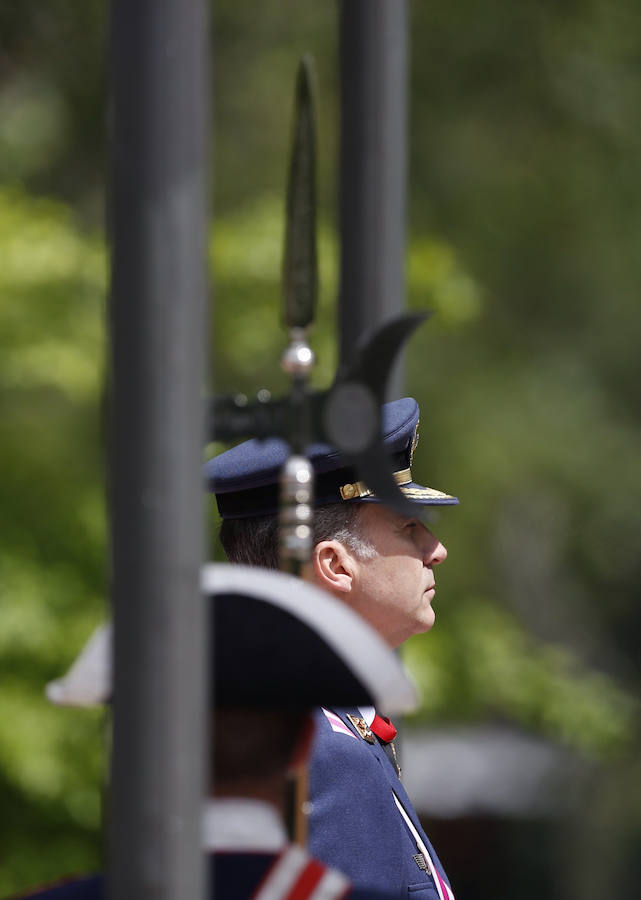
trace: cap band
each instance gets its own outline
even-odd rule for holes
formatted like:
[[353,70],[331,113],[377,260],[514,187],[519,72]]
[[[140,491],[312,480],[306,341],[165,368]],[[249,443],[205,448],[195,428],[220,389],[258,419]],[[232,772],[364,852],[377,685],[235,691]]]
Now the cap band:
[[[373,496],[373,492],[361,481],[341,485],[339,489],[342,500],[360,499],[369,496]],[[405,485],[412,482],[411,468],[407,468],[393,473],[393,476],[397,485]]]

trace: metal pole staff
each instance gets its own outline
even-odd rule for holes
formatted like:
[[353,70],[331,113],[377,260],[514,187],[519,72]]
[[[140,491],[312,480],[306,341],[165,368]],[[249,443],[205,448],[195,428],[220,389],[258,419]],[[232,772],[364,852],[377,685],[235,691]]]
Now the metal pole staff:
[[[355,343],[364,332],[399,314],[404,306],[404,264],[407,163],[407,0],[342,0],[340,10],[341,124],[340,152],[340,221],[341,247],[339,307],[340,359],[343,364],[352,359]],[[389,382],[389,397],[401,395],[401,373],[398,367]]]
[[207,1],[199,0],[111,0],[112,169],[111,226],[112,254],[110,323],[112,350],[110,491],[111,495],[115,647],[114,724],[110,803],[109,896],[115,900],[180,900],[203,897],[203,859],[201,849],[201,814],[204,789],[203,766],[206,724],[204,609],[199,586],[199,569],[203,558],[204,526],[201,467],[204,440],[202,390],[205,381],[207,142]]

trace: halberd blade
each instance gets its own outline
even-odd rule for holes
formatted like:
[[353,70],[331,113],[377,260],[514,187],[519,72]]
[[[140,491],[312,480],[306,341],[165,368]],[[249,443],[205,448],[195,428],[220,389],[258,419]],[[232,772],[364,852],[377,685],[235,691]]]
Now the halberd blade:
[[316,237],[316,141],[313,90],[312,61],[310,57],[304,56],[299,66],[296,85],[293,135],[286,203],[286,227],[282,274],[284,298],[284,322],[288,328],[307,328],[314,319],[318,283]]
[[336,382],[345,381],[357,381],[368,385],[377,397],[380,406],[384,401],[387,383],[394,364],[405,343],[417,328],[433,314],[430,310],[397,317],[385,323],[371,335],[366,335],[356,354],[352,363],[337,373]]
[[388,378],[394,363],[403,346],[414,330],[432,314],[426,312],[397,318],[385,324],[361,346],[353,363],[338,373],[325,404],[323,415],[324,428],[327,438],[356,469],[360,478],[381,501],[402,515],[415,515],[416,507],[400,490],[392,475],[388,458],[384,448],[381,421],[381,408]]

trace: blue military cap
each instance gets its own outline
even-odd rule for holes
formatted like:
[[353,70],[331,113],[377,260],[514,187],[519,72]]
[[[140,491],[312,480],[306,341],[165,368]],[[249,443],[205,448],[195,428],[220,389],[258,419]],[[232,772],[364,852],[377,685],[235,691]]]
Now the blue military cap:
[[[208,461],[203,469],[210,492],[215,493],[219,511],[223,519],[241,518],[271,514],[278,511],[279,481],[280,471],[290,452],[287,443],[279,438],[246,441]],[[382,428],[384,445],[390,459],[396,481],[403,493],[412,501],[420,505],[431,506],[453,505],[459,502],[455,496],[413,482],[411,470],[412,458],[418,440],[419,408],[414,398],[405,398],[382,405]],[[377,498],[358,477],[356,471],[345,463],[336,449],[327,444],[317,443],[305,449],[315,471],[315,504],[319,506],[344,502],[379,502]]]
[[[349,607],[326,592],[291,575],[255,567],[220,563],[203,566],[201,584],[208,601],[213,657],[214,705],[218,707],[309,709],[323,704],[335,706],[374,705],[394,713],[408,711],[416,706],[416,690],[399,660],[375,630]],[[47,696],[59,705],[89,706],[109,702],[112,694],[111,628],[108,624],[96,631],[65,676],[47,686]]]

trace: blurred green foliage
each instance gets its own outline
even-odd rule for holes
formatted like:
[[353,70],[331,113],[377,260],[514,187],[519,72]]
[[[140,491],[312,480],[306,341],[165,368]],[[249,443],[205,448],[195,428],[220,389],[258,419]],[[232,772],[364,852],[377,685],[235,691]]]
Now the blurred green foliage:
[[58,201],[35,198],[16,186],[0,190],[0,460],[5,475],[0,486],[0,710],[0,803],[3,813],[0,835],[0,894],[17,889],[77,867],[98,866],[100,858],[100,788],[103,766],[102,713],[55,709],[45,700],[44,687],[74,656],[98,618],[104,614],[105,576],[105,524],[98,408],[105,338],[103,324],[105,256],[102,240],[79,231],[68,206]]
[[[437,625],[430,637],[410,640],[406,655],[424,693],[416,722],[505,722],[562,742],[600,765],[593,809],[577,810],[577,830],[589,848],[603,830],[618,835],[593,853],[621,894],[641,835],[638,777],[641,608],[639,602],[641,510],[639,394],[641,179],[638,162],[641,133],[641,10],[629,0],[474,4],[465,0],[455,5],[412,4],[410,225],[407,262],[409,306],[435,309],[436,317],[413,338],[407,356],[407,384],[422,406],[421,440],[415,462],[416,478],[460,495],[462,507],[444,512],[434,525],[451,554],[437,574]],[[100,866],[104,718],[99,712],[51,709],[43,695],[44,683],[60,674],[105,612],[108,578],[101,401],[105,352],[106,256],[103,231],[105,179],[105,8],[97,2],[27,0],[0,11],[0,462],[0,593],[0,895],[66,872]],[[283,200],[294,71],[301,51],[314,52],[319,77],[321,298],[312,342],[319,358],[315,383],[328,385],[335,367],[337,34],[336,6],[303,0],[256,5],[218,0],[214,15],[214,220],[211,242],[214,304],[212,381],[219,391],[286,390],[277,360],[285,339],[278,322]],[[602,897],[602,882],[577,849],[568,896]]]

